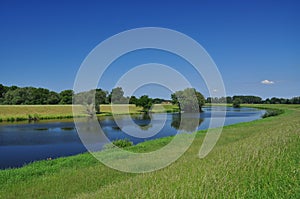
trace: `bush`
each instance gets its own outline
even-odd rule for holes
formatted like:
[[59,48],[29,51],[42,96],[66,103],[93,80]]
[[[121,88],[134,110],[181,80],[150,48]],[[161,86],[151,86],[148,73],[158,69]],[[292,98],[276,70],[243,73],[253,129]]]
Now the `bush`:
[[234,101],[233,99],[233,107],[236,108],[240,108],[240,104],[242,103],[242,100],[238,98],[237,97]]
[[269,109],[269,111],[268,109],[264,115],[262,115],[262,118],[265,118],[279,115],[283,113],[284,113],[284,111],[279,109]]
[[10,122],[14,122],[15,120],[15,118],[13,117],[9,117],[11,118],[7,118],[8,123],[10,120]]
[[129,147],[133,145],[133,144],[130,140],[126,139],[117,139],[119,140],[115,140],[111,143],[104,145],[104,149],[111,149],[116,147],[123,148]]
[[16,121],[23,121],[28,119],[24,117],[16,117],[16,119],[15,117]]
[[38,114],[34,114],[33,116],[29,114],[28,116],[28,120],[31,121],[38,121],[40,119]]

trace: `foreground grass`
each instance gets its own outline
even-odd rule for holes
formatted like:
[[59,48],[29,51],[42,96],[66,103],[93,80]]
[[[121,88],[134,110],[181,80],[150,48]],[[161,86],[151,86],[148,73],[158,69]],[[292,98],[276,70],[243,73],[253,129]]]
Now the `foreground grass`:
[[[35,117],[39,119],[56,119],[73,118],[72,105],[0,105],[0,122],[5,121],[11,122],[18,121],[28,120],[29,117]],[[126,105],[120,104],[122,105],[113,104],[115,105],[100,105],[101,114],[97,116],[111,115],[113,110],[115,114],[125,114],[129,112],[131,114],[140,113],[143,109],[134,105]],[[172,112],[176,111],[179,107],[172,105],[161,105],[157,104],[153,106],[152,112]],[[77,116],[83,116],[85,112],[85,107],[79,105],[75,107],[78,109],[78,113],[83,113]]]
[[[19,169],[0,170],[0,198],[300,198],[300,106],[270,105],[266,108],[276,108],[286,110],[281,115],[247,123],[242,123],[225,127],[221,136],[216,146],[206,158],[200,160],[197,155],[205,134],[204,130],[198,133],[192,145],[186,153],[174,163],[163,169],[151,173],[139,174],[131,174],[119,172],[106,167],[88,154],[84,154],[66,158],[61,158],[54,160],[37,162]],[[169,142],[171,138],[164,138],[139,144],[128,149],[138,152],[151,151]],[[267,106],[255,105],[262,108]]]

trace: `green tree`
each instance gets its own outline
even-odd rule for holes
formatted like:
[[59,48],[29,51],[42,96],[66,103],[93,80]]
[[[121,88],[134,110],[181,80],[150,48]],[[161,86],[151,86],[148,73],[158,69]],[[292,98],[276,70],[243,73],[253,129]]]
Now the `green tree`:
[[233,96],[233,100],[236,100],[234,99],[239,98],[241,101],[241,103],[254,104],[258,104],[262,102],[262,99],[260,97],[256,96]]
[[136,104],[137,100],[138,100],[135,96],[131,96],[129,100],[129,104]]
[[119,87],[112,89],[112,90],[109,96],[110,102],[113,104],[119,104],[126,103],[127,100],[126,99],[124,96],[124,92],[122,88],[120,87]]
[[60,102],[60,98],[59,94],[53,91],[50,91],[48,96],[47,103],[48,104],[58,104]]
[[186,88],[185,90],[179,91],[176,92],[171,95],[172,103],[178,105],[181,111],[188,112],[193,112],[202,111],[202,107],[205,103],[205,99],[203,95],[195,89],[193,88]]
[[108,92],[104,90],[100,89],[96,89],[95,97],[95,101],[99,104],[107,104],[109,103],[108,98]]
[[226,102],[227,104],[231,104],[233,102],[232,97],[228,96],[226,98]]
[[212,103],[212,97],[208,97],[206,100],[206,103]]
[[160,104],[166,100],[159,98],[154,98],[153,101],[154,104]]
[[137,105],[135,106],[142,107],[143,109],[143,111],[148,113],[153,104],[153,100],[152,99],[147,96],[149,95],[144,95],[142,96],[137,100],[135,104]]
[[88,114],[95,113],[93,112],[100,113],[100,104],[106,104],[108,103],[107,96],[108,92],[101,89],[93,89],[89,91],[82,92],[75,94],[73,100],[75,104],[80,104],[85,106],[87,110]]
[[60,102],[58,103],[63,104],[72,104],[72,99],[74,94],[73,90],[65,90],[59,93],[60,98]]
[[276,97],[272,97],[270,101],[271,101],[271,104],[280,104],[281,100],[280,99]]
[[31,92],[32,96],[33,104],[47,104],[48,99],[49,95],[49,91],[48,89],[40,88],[33,88],[31,89],[32,93]]
[[8,89],[9,88],[1,84],[0,85],[0,98],[4,98],[4,96]]
[[236,108],[240,108],[240,104],[242,103],[242,100],[238,98],[235,98],[233,101],[233,107]]
[[294,97],[290,100],[292,104],[300,104],[300,97]]
[[7,104],[13,104],[11,105],[15,104],[17,105],[24,104],[25,101],[27,96],[26,95],[25,89],[19,88],[12,90],[8,90],[5,94],[4,99],[4,103]]
[[96,113],[100,113],[100,104],[106,104],[108,103],[107,96],[108,92],[101,89],[96,89],[95,92],[95,107]]

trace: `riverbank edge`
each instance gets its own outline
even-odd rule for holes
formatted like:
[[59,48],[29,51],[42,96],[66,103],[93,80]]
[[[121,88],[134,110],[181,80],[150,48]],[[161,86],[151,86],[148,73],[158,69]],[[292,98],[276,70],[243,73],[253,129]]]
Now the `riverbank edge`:
[[[71,119],[76,118],[87,117],[90,115],[84,114],[74,115],[73,113],[61,114],[45,114],[37,113],[37,112],[33,110],[29,115],[29,113],[25,114],[9,114],[4,116],[0,114],[0,123],[5,123],[9,124],[15,122],[33,121],[44,120],[52,120]],[[104,111],[95,115],[98,117],[117,115],[135,114],[139,114],[144,113],[137,107],[136,106],[134,110],[129,110],[129,113],[125,111],[126,112],[115,112],[113,113],[108,111]],[[44,108],[51,107],[68,107],[72,108],[73,105],[0,105],[0,110],[2,106],[3,107],[17,108],[26,107],[34,108],[37,107],[46,107]],[[149,112],[153,113],[170,113],[179,112],[177,106],[173,105],[162,105],[164,109],[154,109]],[[113,105],[109,104],[111,105],[100,105],[105,107],[118,106],[128,106],[123,104],[119,105]]]
[[[79,159],[88,159],[87,163],[89,162],[92,163],[98,162],[97,160],[93,161],[90,160],[95,158],[88,152],[79,154],[65,157],[61,157],[53,159],[50,157],[46,160],[35,161],[31,163],[25,164],[21,167],[13,168],[1,169],[0,171],[18,171],[27,170],[31,168],[34,169],[35,167],[39,168],[42,166],[46,166],[43,170],[47,171],[46,167],[53,166],[57,169],[56,167],[58,165],[68,165],[66,162],[70,161],[72,162],[75,160],[79,162],[83,161]],[[170,136],[147,141],[138,144],[125,149],[136,152],[147,152],[155,150],[155,149],[163,146],[172,140],[174,136]],[[246,125],[256,125],[254,124],[274,119],[278,117],[284,117],[293,113],[294,110],[289,109],[285,107],[278,107],[276,108],[271,105],[266,106],[262,105],[248,105],[241,106],[244,107],[264,109],[277,109],[284,110],[284,112],[276,117],[272,117],[261,119],[256,120],[248,122],[243,122],[226,126],[222,127],[225,129],[234,127],[238,127]],[[208,129],[202,130],[195,132],[196,136],[202,136],[206,133]],[[65,162],[66,164],[61,164],[61,162]],[[51,167],[49,170],[53,170]],[[49,161],[51,164],[49,165]],[[154,145],[154,150],[153,148]]]

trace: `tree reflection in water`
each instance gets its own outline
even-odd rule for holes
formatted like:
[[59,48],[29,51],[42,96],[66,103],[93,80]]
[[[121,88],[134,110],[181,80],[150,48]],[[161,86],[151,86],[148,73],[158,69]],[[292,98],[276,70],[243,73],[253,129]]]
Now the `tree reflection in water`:
[[134,122],[135,122],[135,125],[136,123],[139,128],[140,126],[140,129],[145,131],[152,127],[151,121],[151,117],[150,113],[144,113],[140,115],[135,115],[135,117],[132,117]]
[[195,132],[203,121],[202,117],[201,119],[199,113],[179,113],[177,114],[172,114],[172,119],[171,126],[176,129],[179,130],[181,130],[190,133]]

